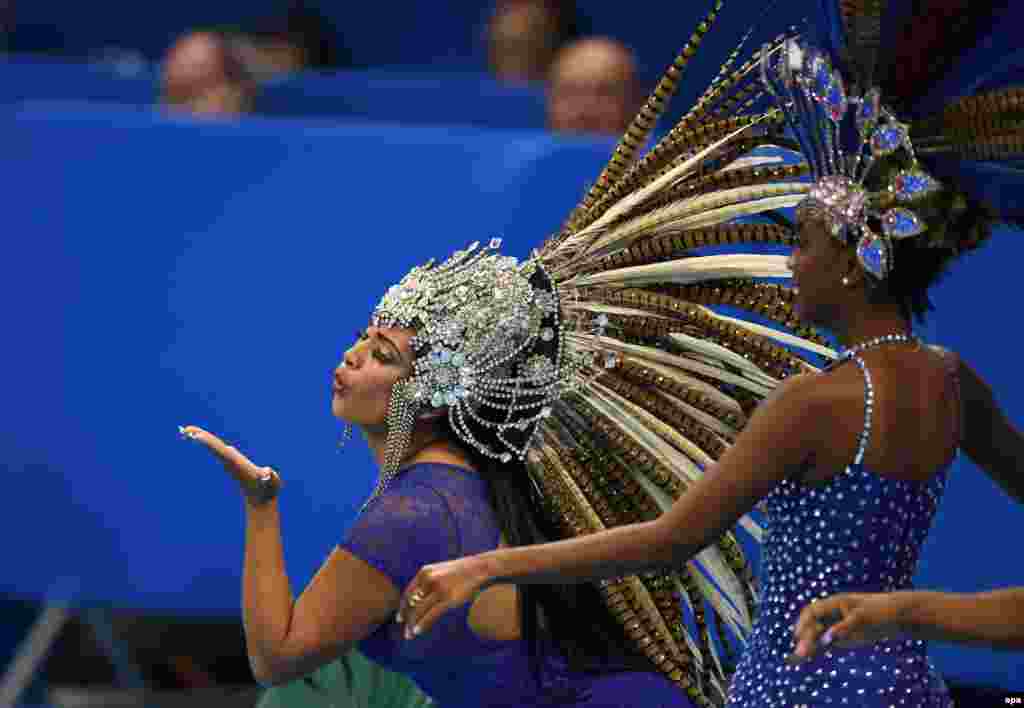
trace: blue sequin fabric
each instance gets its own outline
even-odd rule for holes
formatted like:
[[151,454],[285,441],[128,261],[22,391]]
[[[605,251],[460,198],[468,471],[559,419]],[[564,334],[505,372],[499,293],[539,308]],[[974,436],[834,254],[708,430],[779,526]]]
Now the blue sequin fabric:
[[913,640],[892,640],[854,648],[833,648],[795,666],[785,660],[794,650],[793,627],[808,601],[842,592],[885,592],[910,588],[912,576],[947,479],[948,464],[924,483],[881,477],[862,464],[853,464],[824,484],[812,486],[793,478],[783,481],[766,498],[767,527],[763,547],[762,584],[759,615],[748,648],[740,662],[730,690],[729,707],[870,706],[950,707],[952,703],[944,683],[929,663],[924,642]]

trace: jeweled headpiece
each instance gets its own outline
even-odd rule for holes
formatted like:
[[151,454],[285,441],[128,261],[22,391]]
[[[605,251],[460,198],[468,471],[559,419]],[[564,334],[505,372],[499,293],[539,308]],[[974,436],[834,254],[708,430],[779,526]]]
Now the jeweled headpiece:
[[[453,427],[464,440],[484,455],[506,462],[524,459],[535,423],[550,413],[550,405],[561,393],[561,346],[558,300],[552,283],[536,260],[523,261],[500,254],[501,239],[494,239],[485,247],[476,242],[439,265],[431,263],[416,267],[386,293],[373,314],[374,325],[410,328],[417,330],[410,343],[415,355],[413,376],[405,382],[403,394],[416,410],[446,408]],[[498,446],[480,441],[471,428],[478,426],[490,430]]]
[[[853,93],[825,53],[794,38],[787,38],[779,52],[762,54],[761,69],[764,82],[784,104],[783,113],[808,162],[814,182],[805,204],[821,208],[831,233],[846,245],[855,245],[858,259],[865,271],[878,280],[884,280],[893,268],[893,241],[908,238],[928,238],[925,222],[914,209],[915,203],[942,188],[941,184],[921,167],[915,156],[908,125],[899,121],[881,102],[880,90],[872,87],[861,94]],[[864,187],[865,178],[877,161],[900,150],[908,154],[912,166],[896,173],[879,192],[872,192]],[[942,246],[948,245],[937,241],[929,245]]]

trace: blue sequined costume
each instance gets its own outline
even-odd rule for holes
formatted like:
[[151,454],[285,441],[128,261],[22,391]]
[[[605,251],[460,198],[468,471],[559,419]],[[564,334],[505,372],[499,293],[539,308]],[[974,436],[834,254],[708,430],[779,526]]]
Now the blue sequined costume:
[[[766,497],[767,527],[763,549],[763,580],[759,615],[747,650],[741,660],[730,691],[730,707],[858,706],[871,707],[907,706],[947,708],[952,705],[946,686],[927,660],[925,643],[917,640],[894,640],[852,649],[833,648],[795,666],[785,660],[794,651],[793,627],[808,601],[842,592],[886,592],[910,588],[918,557],[946,483],[948,464],[922,483],[882,477],[860,462],[868,442],[869,427],[865,425],[856,462],[823,485],[810,486],[796,479],[786,479]],[[958,400],[954,355],[948,355],[952,400]],[[870,399],[870,373],[855,359],[864,372]]]

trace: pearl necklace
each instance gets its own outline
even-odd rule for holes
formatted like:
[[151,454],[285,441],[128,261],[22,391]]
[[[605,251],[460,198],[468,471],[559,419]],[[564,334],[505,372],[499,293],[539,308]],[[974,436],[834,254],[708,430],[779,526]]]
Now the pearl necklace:
[[837,361],[845,361],[856,357],[865,351],[887,344],[901,343],[920,342],[919,338],[914,335],[906,334],[887,334],[863,342],[841,352],[838,357]]

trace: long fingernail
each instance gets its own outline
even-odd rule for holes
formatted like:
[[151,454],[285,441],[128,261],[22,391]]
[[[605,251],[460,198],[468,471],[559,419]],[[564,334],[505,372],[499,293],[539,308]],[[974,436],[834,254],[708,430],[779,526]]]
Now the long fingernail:
[[834,634],[832,629],[830,628],[822,635],[819,641],[820,645],[827,646],[831,644],[834,638]]
[[183,439],[192,440],[196,440],[196,435],[194,431],[189,431],[184,426],[178,425],[178,431],[180,435]]

